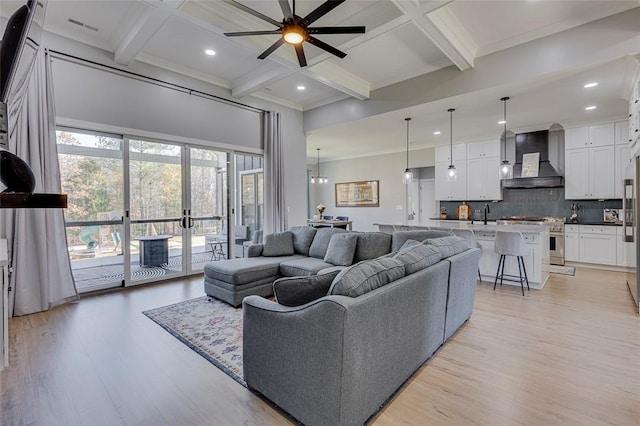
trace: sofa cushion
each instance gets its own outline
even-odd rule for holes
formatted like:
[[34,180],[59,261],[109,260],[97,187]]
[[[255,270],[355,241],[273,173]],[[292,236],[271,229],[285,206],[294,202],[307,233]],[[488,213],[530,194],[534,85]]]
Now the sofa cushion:
[[426,245],[414,240],[408,240],[398,252],[394,256],[394,258],[399,260],[405,265],[405,274],[408,275],[423,269],[440,261],[442,257],[441,252],[434,245]]
[[299,258],[281,262],[280,267],[280,274],[284,276],[309,276],[317,274],[320,271],[327,268],[334,267],[334,265],[326,262],[324,260],[310,257],[299,257]]
[[250,283],[261,279],[278,276],[280,263],[284,261],[300,258],[302,256],[296,255],[285,257],[273,257],[239,258],[207,263],[204,268],[204,273],[207,277],[236,285]]
[[354,233],[340,233],[332,235],[323,261],[339,266],[350,266],[353,262],[354,256],[358,239],[358,235]]
[[294,250],[295,254],[299,254],[307,256],[309,255],[309,250],[315,236],[317,229],[309,226],[296,226],[298,227],[293,227],[289,230],[293,235],[293,242]]
[[463,238],[455,236],[445,236],[447,237],[434,238],[426,239],[423,243],[431,245],[437,248],[440,252],[442,256],[442,259],[444,259],[454,255],[462,252],[468,249],[467,242]]
[[398,251],[407,240],[412,239],[418,241],[423,241],[430,238],[435,238],[454,235],[452,232],[440,230],[412,230],[408,231],[398,231],[393,233],[392,240],[392,244],[391,251]]
[[306,277],[294,277],[280,278],[273,283],[273,289],[278,303],[285,306],[297,306],[305,304],[324,296],[326,296],[334,278],[338,275],[339,271],[334,271],[328,273]]
[[355,253],[354,262],[359,262],[363,260],[375,259],[391,251],[391,244],[392,236],[389,234],[381,232],[357,232],[358,240]]
[[310,248],[309,251],[309,256],[320,259],[324,259],[332,234],[333,235],[337,233],[343,233],[348,231],[338,228],[323,227],[325,228],[318,228]]
[[283,231],[285,232],[268,234],[264,238],[264,242],[262,256],[268,257],[294,255],[293,234],[288,231]]
[[338,274],[334,280],[328,294],[356,297],[367,293],[398,279],[402,278],[405,274],[405,269],[404,265],[400,260],[391,258],[382,258],[378,259],[362,261],[344,270]]

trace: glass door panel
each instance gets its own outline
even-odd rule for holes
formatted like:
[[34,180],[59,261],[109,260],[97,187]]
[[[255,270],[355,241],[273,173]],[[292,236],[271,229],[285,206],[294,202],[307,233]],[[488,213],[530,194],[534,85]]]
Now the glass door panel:
[[190,148],[190,212],[189,225],[191,237],[191,268],[189,272],[202,271],[206,263],[228,257],[227,229],[225,225],[227,216],[227,153],[197,148]]
[[122,240],[123,236],[124,171],[123,166],[123,139],[117,136],[73,130],[59,129],[56,133],[60,168],[62,192],[68,194],[68,208],[64,210],[68,247],[72,270],[77,289],[80,293],[124,285],[124,269]]
[[240,195],[238,200],[240,213],[240,221],[239,226],[243,226],[248,228],[248,233],[247,238],[252,239],[256,232],[262,230],[264,218],[264,183],[263,158],[258,156],[246,155],[236,155],[236,169],[239,179],[239,187]]
[[170,144],[139,140],[129,140],[129,163],[130,235],[131,247],[130,251],[131,281],[134,282],[155,280],[166,276],[182,274],[185,269],[183,263],[183,230],[186,220],[183,216],[182,185],[182,150],[180,146]]

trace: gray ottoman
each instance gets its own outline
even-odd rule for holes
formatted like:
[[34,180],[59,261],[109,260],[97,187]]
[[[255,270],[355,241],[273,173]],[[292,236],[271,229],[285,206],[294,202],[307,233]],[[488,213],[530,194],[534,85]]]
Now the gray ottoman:
[[305,256],[293,255],[295,256],[268,257],[240,258],[207,263],[204,268],[204,288],[206,294],[228,303],[235,307],[240,306],[244,297],[251,295],[256,295],[268,297],[273,294],[272,283],[280,277],[279,266],[282,261],[300,258]]

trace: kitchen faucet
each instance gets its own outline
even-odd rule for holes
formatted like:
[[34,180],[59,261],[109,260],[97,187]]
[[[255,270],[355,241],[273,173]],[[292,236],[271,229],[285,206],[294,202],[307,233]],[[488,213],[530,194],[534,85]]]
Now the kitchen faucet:
[[490,213],[490,208],[488,203],[485,203],[484,210],[484,225],[487,225],[487,214]]

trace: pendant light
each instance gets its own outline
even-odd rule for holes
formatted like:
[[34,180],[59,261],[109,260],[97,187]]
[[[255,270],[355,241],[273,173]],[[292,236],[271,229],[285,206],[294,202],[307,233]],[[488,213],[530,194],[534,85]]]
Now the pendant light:
[[311,178],[311,182],[312,184],[316,183],[320,184],[324,183],[328,183],[328,178],[325,176],[321,176],[320,174],[319,161],[319,154],[320,148],[317,148],[317,176],[312,176]]
[[503,117],[504,125],[504,131],[502,137],[504,141],[504,158],[500,165],[499,174],[500,179],[511,179],[513,176],[513,167],[507,159],[507,147],[506,149],[507,141],[507,117],[506,113],[507,109],[506,103],[511,98],[507,97],[504,97],[500,99],[504,104],[504,119]]
[[455,165],[453,164],[452,145],[452,134],[453,130],[452,123],[452,117],[455,110],[453,107],[447,110],[450,114],[450,164],[447,170],[446,182],[456,182],[457,178],[457,171]]
[[406,168],[403,174],[403,184],[410,184],[413,180],[413,173],[409,167],[409,123],[412,118],[405,118],[407,131],[406,129]]

